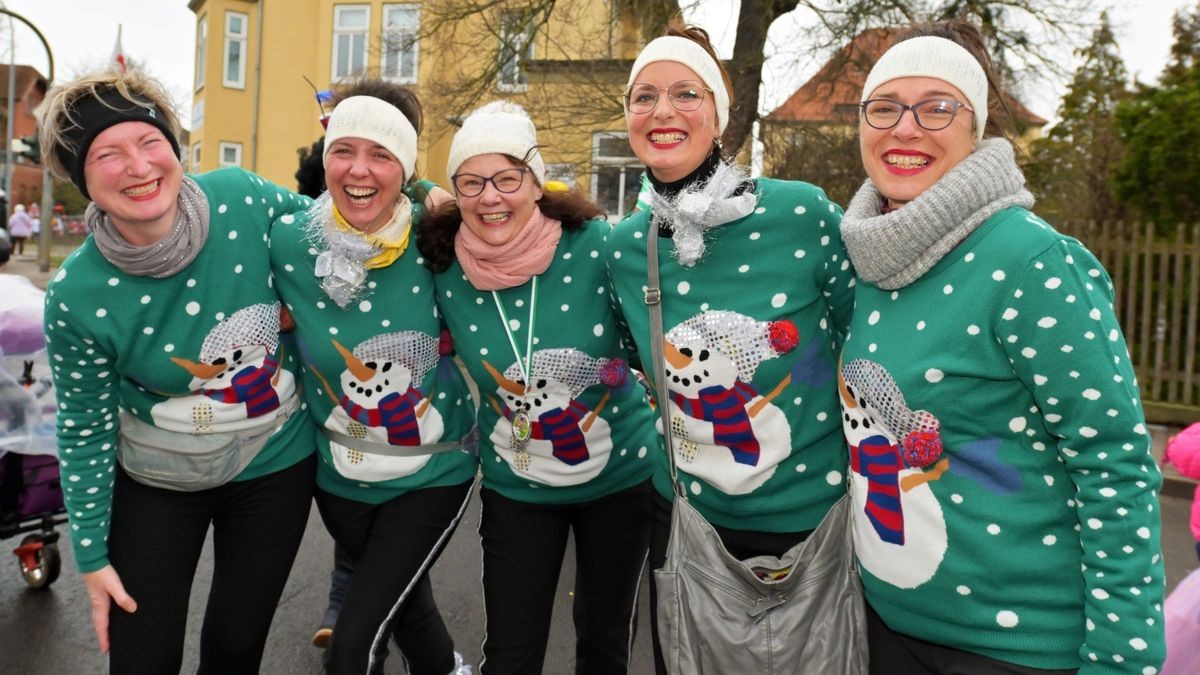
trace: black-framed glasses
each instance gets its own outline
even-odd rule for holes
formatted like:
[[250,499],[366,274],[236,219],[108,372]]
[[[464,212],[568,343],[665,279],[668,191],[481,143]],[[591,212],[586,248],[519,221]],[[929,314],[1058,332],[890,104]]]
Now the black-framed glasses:
[[700,81],[684,80],[675,83],[666,88],[657,88],[647,84],[634,84],[624,94],[626,108],[632,113],[639,114],[647,113],[653,110],[657,104],[661,92],[667,92],[669,102],[677,111],[692,111],[697,109],[702,105],[706,92],[712,93],[711,89],[706,88]]
[[885,98],[867,100],[861,103],[864,119],[871,128],[883,130],[890,129],[898,125],[905,111],[911,111],[918,126],[929,131],[936,131],[944,129],[952,123],[959,109],[975,112],[968,105],[951,99],[928,99],[909,105]]
[[522,187],[524,175],[530,170],[526,167],[517,167],[515,168],[505,169],[487,177],[469,173],[460,173],[452,176],[452,181],[458,194],[465,197],[473,197],[482,193],[489,181],[498,192],[509,194],[516,192]]

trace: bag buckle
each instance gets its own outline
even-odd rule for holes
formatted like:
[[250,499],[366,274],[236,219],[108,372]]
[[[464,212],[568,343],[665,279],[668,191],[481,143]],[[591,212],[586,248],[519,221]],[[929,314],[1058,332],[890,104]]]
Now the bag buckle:
[[661,290],[658,288],[646,288],[644,299],[646,305],[656,305],[660,303],[661,299]]

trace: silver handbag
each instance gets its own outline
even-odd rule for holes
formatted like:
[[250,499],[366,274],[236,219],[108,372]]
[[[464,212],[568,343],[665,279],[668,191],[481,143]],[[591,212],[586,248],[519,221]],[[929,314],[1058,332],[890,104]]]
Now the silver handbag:
[[[868,670],[866,619],[862,590],[854,555],[849,495],[841,497],[810,536],[780,557],[758,556],[741,562],[728,553],[715,530],[689,502],[679,484],[667,409],[668,396],[663,359],[663,331],[656,233],[652,218],[648,239],[648,285],[645,297],[649,312],[654,379],[675,493],[671,532],[664,567],[655,571],[659,639],[667,669],[672,674],[774,675],[812,673],[865,674]],[[761,579],[754,569],[785,571],[774,579]]]

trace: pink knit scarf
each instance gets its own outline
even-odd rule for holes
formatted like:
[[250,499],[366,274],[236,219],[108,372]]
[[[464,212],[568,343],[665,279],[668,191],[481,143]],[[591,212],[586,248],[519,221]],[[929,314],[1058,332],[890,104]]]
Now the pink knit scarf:
[[476,235],[464,224],[460,224],[455,240],[455,249],[458,260],[471,284],[479,290],[489,291],[515,287],[523,284],[549,267],[562,233],[561,222],[547,217],[535,206],[530,219],[509,242],[499,245],[492,245]]

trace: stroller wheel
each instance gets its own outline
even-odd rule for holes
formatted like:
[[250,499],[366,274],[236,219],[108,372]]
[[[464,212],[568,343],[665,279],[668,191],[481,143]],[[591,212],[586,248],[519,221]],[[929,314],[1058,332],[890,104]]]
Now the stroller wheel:
[[58,578],[61,570],[61,559],[56,543],[45,543],[42,534],[32,534],[25,537],[18,548],[14,552],[18,557],[22,575],[28,586],[34,589],[45,589]]

